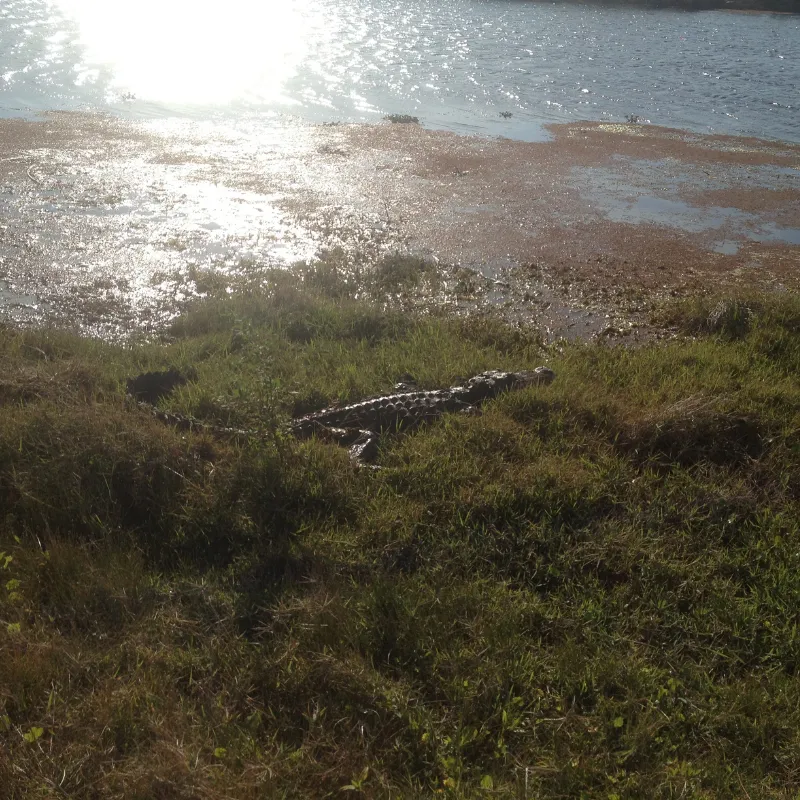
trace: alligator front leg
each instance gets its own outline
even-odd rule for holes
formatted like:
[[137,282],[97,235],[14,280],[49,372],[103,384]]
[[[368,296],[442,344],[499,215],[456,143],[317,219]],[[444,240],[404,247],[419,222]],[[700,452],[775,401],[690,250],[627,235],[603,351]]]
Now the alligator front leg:
[[[358,466],[365,466],[370,464],[376,459],[378,452],[378,447],[380,436],[372,431],[365,430],[360,432],[360,436],[356,440],[349,448],[349,453],[351,461]],[[378,467],[373,467],[373,469],[378,469]]]
[[354,428],[347,428],[319,425],[315,432],[318,437],[324,441],[332,441],[342,446],[349,446],[349,452],[351,460],[356,465],[363,466],[375,460],[378,450],[379,435],[372,431]]

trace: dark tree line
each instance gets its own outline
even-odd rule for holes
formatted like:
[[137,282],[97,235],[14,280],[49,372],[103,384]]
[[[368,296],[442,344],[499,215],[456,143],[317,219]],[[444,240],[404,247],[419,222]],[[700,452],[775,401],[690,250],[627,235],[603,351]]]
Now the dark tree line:
[[800,13],[800,0],[562,0],[566,2],[577,2],[583,4],[596,4],[620,6],[631,6],[657,8],[674,8],[697,11],[721,9],[739,11],[766,11]]

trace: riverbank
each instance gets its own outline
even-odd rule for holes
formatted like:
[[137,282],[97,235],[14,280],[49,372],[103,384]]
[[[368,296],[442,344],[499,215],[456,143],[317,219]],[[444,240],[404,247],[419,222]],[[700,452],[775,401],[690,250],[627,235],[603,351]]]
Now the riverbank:
[[[373,797],[741,796],[788,799],[798,793],[798,642],[793,611],[798,585],[798,387],[800,306],[792,293],[750,296],[717,308],[715,299],[662,306],[650,321],[679,338],[630,350],[596,343],[544,346],[536,334],[487,319],[395,313],[353,297],[362,290],[326,264],[316,264],[299,280],[284,271],[232,295],[221,285],[170,325],[160,343],[116,345],[47,330],[0,329],[0,504],[0,784],[4,799],[44,795],[175,798],[357,795]],[[555,383],[502,397],[477,417],[457,415],[383,445],[380,471],[355,469],[336,445],[287,438],[282,425],[294,413],[387,390],[406,371],[426,387],[443,386],[482,369],[535,367],[543,363],[557,371]],[[141,371],[175,365],[194,375],[161,405],[212,423],[264,431],[248,440],[232,441],[174,430],[124,401],[125,380]]]
[[699,135],[643,124],[580,123],[548,127],[544,141],[528,142],[460,136],[415,125],[298,125],[256,129],[190,123],[137,124],[91,115],[58,114],[41,122],[1,121],[3,235],[0,310],[17,323],[69,325],[113,339],[135,331],[157,335],[190,299],[202,296],[208,283],[231,287],[266,270],[308,260],[324,250],[355,281],[388,255],[422,257],[431,268],[412,294],[387,291],[381,299],[389,309],[416,308],[458,314],[487,312],[540,329],[550,339],[615,335],[648,338],[648,310],[666,297],[695,295],[723,282],[741,289],[798,289],[800,242],[800,145],[743,138]]

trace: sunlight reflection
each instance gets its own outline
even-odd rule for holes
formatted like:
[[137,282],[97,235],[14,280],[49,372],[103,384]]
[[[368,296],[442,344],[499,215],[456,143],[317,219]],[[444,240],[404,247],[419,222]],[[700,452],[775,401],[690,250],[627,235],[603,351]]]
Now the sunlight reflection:
[[223,3],[205,4],[192,0],[140,0],[110,3],[106,0],[55,0],[77,22],[88,60],[112,66],[120,90],[134,93],[139,99],[193,104],[220,103],[236,100],[272,101],[280,98],[282,85],[293,74],[306,46],[309,15],[302,11],[302,0],[272,3],[261,0],[227,0]]

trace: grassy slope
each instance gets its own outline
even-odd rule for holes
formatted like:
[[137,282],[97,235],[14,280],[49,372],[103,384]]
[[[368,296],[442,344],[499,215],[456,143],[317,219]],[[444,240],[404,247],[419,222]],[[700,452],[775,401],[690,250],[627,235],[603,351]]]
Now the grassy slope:
[[[537,797],[795,797],[800,789],[799,662],[800,533],[798,529],[800,301],[764,299],[747,334],[700,337],[629,351],[594,344],[544,352],[534,337],[492,323],[383,314],[346,298],[333,281],[320,294],[277,285],[272,292],[209,301],[176,322],[172,344],[118,347],[50,332],[0,331],[0,796],[167,798],[318,796],[347,790],[367,796]],[[455,417],[386,445],[382,471],[354,470],[336,446],[286,439],[280,424],[293,412],[386,389],[404,371],[433,387],[487,367],[531,367],[542,362],[558,370],[555,384],[502,397],[478,417]],[[264,429],[264,439],[241,444],[179,433],[124,405],[124,377],[171,364],[196,367],[198,378],[163,403],[206,419]],[[701,305],[673,310],[672,318],[688,329],[708,312]]]

